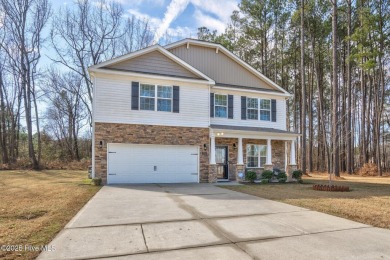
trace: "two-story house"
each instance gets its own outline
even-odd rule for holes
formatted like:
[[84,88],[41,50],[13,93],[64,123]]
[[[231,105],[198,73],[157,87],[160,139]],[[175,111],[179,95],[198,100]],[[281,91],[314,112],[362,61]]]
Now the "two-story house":
[[259,173],[264,169],[278,168],[282,170],[288,170],[295,167],[295,141],[298,134],[286,130],[286,100],[290,94],[240,59],[221,45],[192,39],[186,39],[163,47],[156,45],[92,66],[89,70],[94,85],[93,102],[93,176],[102,178],[104,183],[155,183],[214,182],[218,180],[237,180],[244,178],[245,170],[252,169]]

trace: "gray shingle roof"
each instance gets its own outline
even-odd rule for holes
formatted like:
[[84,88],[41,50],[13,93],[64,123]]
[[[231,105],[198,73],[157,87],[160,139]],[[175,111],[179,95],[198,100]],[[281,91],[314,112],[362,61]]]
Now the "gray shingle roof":
[[210,128],[215,129],[237,130],[243,131],[262,132],[276,133],[287,134],[291,134],[296,135],[300,133],[295,132],[291,132],[289,131],[271,128],[259,127],[254,127],[240,126],[222,125],[218,125],[212,124],[211,123]]

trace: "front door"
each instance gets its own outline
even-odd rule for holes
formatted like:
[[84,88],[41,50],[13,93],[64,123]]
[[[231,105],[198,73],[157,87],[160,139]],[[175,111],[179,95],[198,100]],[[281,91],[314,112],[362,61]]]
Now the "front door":
[[220,179],[228,179],[228,147],[226,146],[216,146],[215,151],[217,168],[217,178]]

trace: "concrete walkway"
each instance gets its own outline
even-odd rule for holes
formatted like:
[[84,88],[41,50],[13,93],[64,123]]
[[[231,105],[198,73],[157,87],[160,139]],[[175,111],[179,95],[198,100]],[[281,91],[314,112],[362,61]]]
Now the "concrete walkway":
[[390,259],[390,230],[381,229],[321,213],[220,188],[210,184],[166,185],[104,186],[67,225],[50,244],[55,247],[55,251],[42,253],[37,259],[93,259],[106,257],[120,259],[249,259]]

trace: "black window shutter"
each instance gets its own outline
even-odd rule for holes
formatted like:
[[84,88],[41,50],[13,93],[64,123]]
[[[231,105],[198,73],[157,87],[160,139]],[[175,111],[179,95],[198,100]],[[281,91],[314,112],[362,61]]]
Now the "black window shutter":
[[246,108],[247,110],[246,101],[246,96],[241,96],[241,118],[242,120],[246,120]]
[[179,113],[180,96],[180,90],[179,86],[173,86],[173,110],[172,108],[173,113]]
[[273,99],[271,101],[271,111],[272,117],[271,115],[272,119],[272,122],[276,122],[276,114],[277,116],[276,111],[276,101],[277,100]]
[[228,117],[229,119],[233,119],[233,102],[234,98],[233,95],[228,95]]
[[132,94],[131,103],[131,109],[134,110],[139,110],[139,82],[132,82],[132,91],[131,96]]
[[210,93],[210,117],[214,117],[214,93]]

